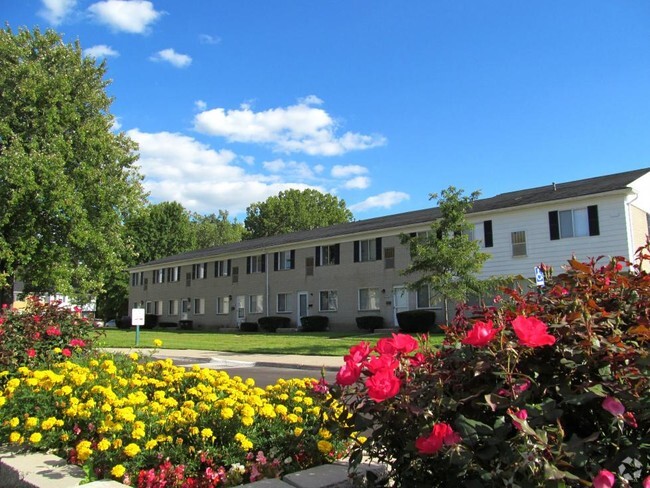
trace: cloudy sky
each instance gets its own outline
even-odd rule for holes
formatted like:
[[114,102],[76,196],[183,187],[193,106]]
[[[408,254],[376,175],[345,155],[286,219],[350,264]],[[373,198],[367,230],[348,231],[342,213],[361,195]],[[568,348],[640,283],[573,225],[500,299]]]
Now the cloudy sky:
[[289,188],[313,188],[342,197],[358,219],[428,207],[428,196],[451,185],[489,197],[497,193],[650,166],[650,3],[646,0],[591,0],[528,2],[517,0],[412,0],[406,3],[390,0],[150,0],[0,0],[0,11],[11,28],[54,28],[69,42],[79,40],[86,55],[106,61],[117,128],[139,143],[141,171],[152,202],[176,200],[192,211],[210,213],[225,210],[242,220],[247,206]]

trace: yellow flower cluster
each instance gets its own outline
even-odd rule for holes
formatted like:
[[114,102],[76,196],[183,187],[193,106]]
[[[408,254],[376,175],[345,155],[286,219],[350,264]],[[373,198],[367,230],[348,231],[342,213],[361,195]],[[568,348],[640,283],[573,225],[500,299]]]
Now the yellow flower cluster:
[[[137,473],[146,460],[155,459],[158,453],[170,457],[182,454],[190,459],[199,452],[219,458],[225,464],[232,464],[244,459],[247,452],[253,450],[272,451],[281,436],[293,439],[285,444],[296,450],[311,445],[315,454],[321,453],[325,459],[346,447],[346,440],[336,439],[326,427],[329,420],[339,418],[343,408],[328,398],[314,394],[311,389],[312,378],[282,380],[264,389],[257,387],[254,381],[230,376],[225,372],[195,367],[190,370],[174,366],[171,360],[140,363],[139,358],[117,357],[103,355],[82,364],[65,361],[46,371],[20,368],[16,377],[10,378],[0,371],[0,443],[28,444],[44,448],[73,449],[79,464],[91,464],[120,481],[126,473]],[[282,459],[296,455],[298,451],[282,453]]]

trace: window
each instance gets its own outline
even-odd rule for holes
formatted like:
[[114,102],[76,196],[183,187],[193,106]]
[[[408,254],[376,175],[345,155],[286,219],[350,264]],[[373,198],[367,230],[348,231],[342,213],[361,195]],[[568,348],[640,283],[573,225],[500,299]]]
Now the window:
[[526,236],[525,231],[516,231],[511,233],[512,253],[512,257],[527,256],[526,241]]
[[180,281],[180,266],[174,266],[176,267],[171,267],[167,268],[167,278],[168,282],[176,282]]
[[192,272],[192,279],[205,279],[207,276],[207,267],[208,263],[198,263],[193,265]]
[[316,246],[316,266],[338,265],[340,262],[340,244],[333,244],[335,245],[323,246]]
[[201,315],[205,313],[205,300],[202,298],[195,298],[193,308],[194,306],[194,314],[197,315]]
[[248,297],[249,301],[249,305],[248,309],[249,313],[263,313],[263,295],[251,295]]
[[320,311],[337,311],[338,307],[338,298],[336,290],[326,290],[320,292],[320,298],[319,303]]
[[381,252],[382,248],[381,245],[382,239],[380,238],[366,240],[354,241],[354,262],[365,262],[379,260],[381,259]]
[[419,288],[416,293],[416,308],[430,308],[431,304],[430,289],[428,285],[424,285]]
[[154,314],[159,316],[163,314],[163,301],[156,301],[155,304],[155,310]]
[[191,286],[192,277],[192,273],[188,272],[186,274],[186,286],[189,287]]
[[148,278],[144,278],[143,285],[143,290],[146,291],[147,291],[148,287]]
[[148,301],[147,300],[145,307],[145,313],[148,314],[152,314],[153,310],[153,306],[152,302]]
[[285,270],[294,269],[295,255],[295,250],[287,251],[278,252],[274,253],[274,271]]
[[231,272],[231,259],[225,260],[215,261],[215,268],[214,277],[223,277],[230,276]]
[[230,298],[229,296],[226,296],[222,297],[217,297],[216,302],[216,314],[228,314],[230,311]]
[[239,271],[239,267],[236,266],[232,268],[232,283],[238,283]]
[[493,247],[493,233],[492,222],[491,220],[487,220],[483,222],[484,232],[484,238],[483,243],[485,248]]
[[390,247],[388,248],[384,248],[384,268],[387,269],[393,269],[395,266],[395,249],[394,247]]
[[138,280],[139,274],[137,273],[132,273],[131,276],[131,286],[137,286],[138,284]]
[[257,255],[255,256],[248,256],[247,259],[247,271],[246,269],[247,274],[260,273],[265,273],[265,255]]
[[173,316],[178,315],[178,300],[169,300],[168,305],[168,314],[169,316]]
[[311,256],[306,258],[305,263],[305,275],[308,276],[313,276],[314,274],[314,257]]
[[165,272],[166,270],[167,269],[164,268],[154,271],[154,275],[155,279],[154,278],[154,283],[164,283],[165,281]]
[[550,239],[555,240],[574,237],[592,236],[599,235],[599,226],[598,209],[597,204],[583,208],[549,212],[549,223]]
[[359,310],[363,311],[380,310],[380,292],[378,288],[366,288],[362,289],[359,289]]
[[292,312],[292,306],[291,299],[292,295],[288,293],[278,293],[277,298],[277,313]]

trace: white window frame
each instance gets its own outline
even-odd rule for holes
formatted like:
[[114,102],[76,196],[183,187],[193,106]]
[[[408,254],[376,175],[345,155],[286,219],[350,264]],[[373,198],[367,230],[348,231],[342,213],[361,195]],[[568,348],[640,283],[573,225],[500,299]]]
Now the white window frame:
[[[319,293],[319,311],[324,312],[334,312],[338,311],[338,294],[337,290],[321,290]],[[326,302],[327,308],[323,308],[324,303]]]
[[[415,290],[416,302],[416,309],[428,309],[432,308],[431,293],[430,285],[426,284]],[[421,303],[424,298],[423,296],[426,291],[426,303],[424,304]]]
[[565,210],[558,210],[558,221],[559,235],[560,239],[579,237],[587,237],[590,235],[589,228],[589,220],[588,207]]
[[230,311],[230,296],[221,296],[216,298],[216,306],[215,311],[217,315],[227,315]]
[[228,271],[228,260],[217,260],[219,261],[215,261],[215,265],[216,269],[215,276],[218,277],[225,277],[229,276]]
[[203,315],[205,312],[205,299],[203,298],[194,298],[192,303],[193,309],[193,314],[196,315]]
[[332,244],[330,245],[324,245],[320,246],[320,263],[317,264],[320,266],[324,266],[337,265],[333,255],[332,250],[338,247],[340,255],[340,246],[337,244]]
[[380,306],[381,296],[379,288],[375,287],[371,288],[362,288],[358,290],[358,311],[376,311],[380,310]]
[[[293,293],[278,293],[276,299],[276,309],[277,313],[289,313],[293,312],[292,307],[292,301]],[[283,302],[283,307],[281,307],[281,302]],[[281,297],[284,297],[284,300],[281,300]]]
[[248,295],[248,313],[253,314],[259,314],[264,312],[263,296],[261,293],[256,295]]
[[151,301],[147,301],[145,304],[145,312],[146,314],[150,314],[152,313],[152,309],[153,305]]
[[250,256],[250,268],[249,270],[250,274],[259,273],[263,272],[262,271],[262,259],[264,259],[264,255],[252,255],[254,256]]
[[365,240],[359,240],[358,243],[359,248],[358,250],[359,262],[369,262],[377,260],[377,252],[376,254],[377,240],[375,239],[369,239]]
[[290,251],[279,251],[278,254],[278,270],[288,270],[293,269],[293,262],[291,258],[292,252]]
[[179,314],[179,311],[178,300],[173,299],[168,301],[168,315],[171,316],[175,316]]
[[513,257],[523,257],[527,256],[527,249],[526,234],[525,230],[511,232],[511,236],[512,254]]

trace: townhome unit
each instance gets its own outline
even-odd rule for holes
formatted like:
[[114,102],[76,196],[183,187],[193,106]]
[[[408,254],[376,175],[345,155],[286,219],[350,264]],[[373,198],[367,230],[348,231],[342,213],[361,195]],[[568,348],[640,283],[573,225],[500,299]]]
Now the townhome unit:
[[[408,246],[401,244],[400,235],[426,232],[440,213],[438,207],[241,242],[189,252],[145,263],[130,269],[130,306],[158,316],[160,322],[192,321],[194,325],[204,329],[230,327],[271,315],[289,317],[295,326],[304,315],[328,315],[331,330],[354,329],[356,316],[381,315],[387,326],[395,325],[395,314],[403,310],[434,309],[442,319],[441,303],[434,300],[428,287],[412,291],[407,285],[416,278],[402,273],[411,260]],[[540,187],[506,193],[476,201],[467,217],[473,228],[471,236],[490,257],[483,268],[482,277],[505,275],[533,276],[535,266],[543,262],[559,270],[573,256],[583,260],[599,256],[625,256],[632,261],[636,249],[644,244],[650,231],[650,167],[633,171],[563,183],[549,183]]]

